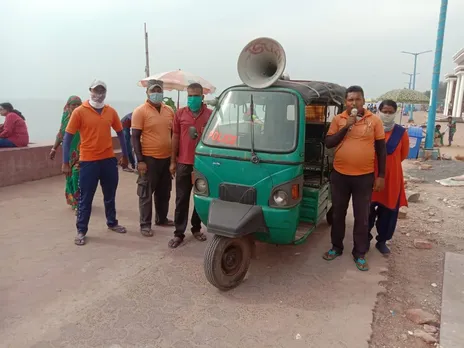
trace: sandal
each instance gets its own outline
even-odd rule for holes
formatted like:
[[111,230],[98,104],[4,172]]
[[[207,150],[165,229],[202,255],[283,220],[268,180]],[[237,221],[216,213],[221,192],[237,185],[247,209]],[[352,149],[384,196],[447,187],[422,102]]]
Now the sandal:
[[182,244],[183,240],[183,238],[179,237],[176,236],[169,241],[168,246],[173,249],[178,247],[178,246]]
[[196,240],[197,238],[197,240],[202,242],[207,240],[207,238],[203,233],[198,231],[199,232],[193,232],[193,235]]
[[115,225],[117,226],[108,226],[108,229],[114,232],[121,233],[125,233],[127,232],[126,228],[120,225]]
[[79,246],[85,245],[86,241],[85,240],[86,237],[85,234],[81,233],[78,233],[74,240],[74,243]]
[[149,227],[144,227],[140,229],[140,232],[143,236],[148,237],[152,237],[154,234],[151,228]]
[[369,270],[369,266],[365,258],[354,258],[355,263],[357,268],[361,271],[367,271]]
[[323,259],[327,261],[331,261],[342,255],[343,254],[334,250],[335,249],[330,249],[329,251],[323,254]]

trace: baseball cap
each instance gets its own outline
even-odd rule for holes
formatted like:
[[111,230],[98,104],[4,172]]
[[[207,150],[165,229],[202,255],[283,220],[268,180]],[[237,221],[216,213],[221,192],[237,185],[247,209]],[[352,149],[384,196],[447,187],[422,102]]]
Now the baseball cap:
[[149,80],[147,84],[147,90],[150,91],[154,88],[157,87],[161,87],[159,88],[163,89],[163,81],[159,80]]
[[98,86],[101,86],[105,88],[106,91],[107,89],[107,85],[103,81],[96,79],[95,79],[90,86],[90,89],[92,89]]

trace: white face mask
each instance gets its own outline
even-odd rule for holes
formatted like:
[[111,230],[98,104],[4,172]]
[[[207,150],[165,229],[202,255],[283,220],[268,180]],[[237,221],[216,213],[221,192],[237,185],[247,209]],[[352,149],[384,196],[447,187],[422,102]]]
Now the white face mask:
[[397,112],[393,114],[386,114],[382,112],[379,112],[379,116],[383,123],[385,132],[386,131],[388,131],[392,129],[395,123],[395,119],[398,113],[399,112]]
[[96,93],[91,91],[90,93],[89,104],[93,107],[97,109],[99,109],[103,108],[105,104],[104,101],[106,97],[106,92],[101,94],[102,93]]

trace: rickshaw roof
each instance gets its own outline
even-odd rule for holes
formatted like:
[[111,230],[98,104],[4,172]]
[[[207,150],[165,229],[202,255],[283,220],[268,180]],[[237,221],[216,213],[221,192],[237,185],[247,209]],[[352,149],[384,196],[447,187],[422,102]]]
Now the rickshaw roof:
[[[306,104],[316,104],[343,105],[345,98],[346,88],[334,83],[319,81],[288,80],[287,80],[278,80],[270,87],[278,87],[296,90],[302,97]],[[244,84],[239,87],[249,87]]]

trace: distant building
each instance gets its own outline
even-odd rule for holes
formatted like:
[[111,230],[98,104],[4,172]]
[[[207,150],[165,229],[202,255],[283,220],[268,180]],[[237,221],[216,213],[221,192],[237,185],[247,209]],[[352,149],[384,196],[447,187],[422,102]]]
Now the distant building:
[[449,74],[445,75],[445,81],[447,85],[446,95],[444,107],[444,114],[447,116],[462,117],[462,113],[464,109],[464,48],[463,48],[453,56],[453,60],[456,65],[454,70],[454,74]]

